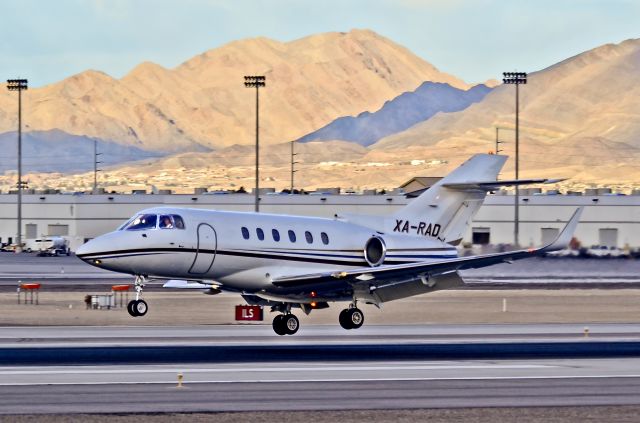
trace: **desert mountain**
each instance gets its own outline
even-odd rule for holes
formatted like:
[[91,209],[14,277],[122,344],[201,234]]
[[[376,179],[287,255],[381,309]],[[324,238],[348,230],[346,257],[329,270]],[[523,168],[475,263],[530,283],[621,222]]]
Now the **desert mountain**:
[[480,101],[491,89],[484,85],[477,85],[468,90],[461,90],[444,83],[425,82],[414,91],[404,93],[397,97],[385,103],[381,109],[373,113],[363,112],[357,116],[348,116],[339,118],[322,128],[299,139],[300,142],[331,140],[343,140],[355,142],[364,146],[372,144],[384,137],[404,130],[418,123],[426,120],[439,112],[452,112],[462,110],[471,104]]
[[[253,168],[255,164],[255,147],[250,145],[234,145],[214,151],[203,153],[183,153],[147,162],[146,168],[155,171],[160,171],[170,169],[224,168],[245,167]],[[344,161],[356,161],[361,159],[369,152],[366,148],[352,142],[338,141],[330,141],[328,142],[312,142],[301,144],[295,144],[294,148],[296,165],[298,169],[304,166],[311,166],[326,162],[334,162],[337,156]],[[282,167],[290,170],[291,154],[291,143],[273,144],[260,152],[260,160],[261,166]]]
[[[640,39],[602,46],[575,56],[538,72],[529,74],[528,84],[520,86],[520,134],[523,169],[539,169],[557,165],[561,167],[576,166],[596,174],[596,168],[609,162],[617,164],[622,160],[634,161],[640,158]],[[505,128],[499,134],[506,154],[513,154],[514,103],[515,87],[511,85],[502,85],[496,88],[481,101],[460,112],[440,114],[405,131],[387,137],[370,147],[379,154],[390,155],[422,152],[432,157],[449,158],[494,150],[495,127]],[[565,176],[575,176],[575,167],[568,172]]]
[[[463,81],[440,71],[405,48],[369,30],[354,30],[347,33],[324,33],[289,42],[281,42],[264,38],[241,40],[208,51],[188,60],[174,69],[167,69],[152,63],[142,63],[120,80],[97,71],[86,71],[54,84],[24,92],[24,122],[26,131],[59,129],[71,134],[91,136],[153,151],[176,152],[212,149],[238,144],[252,144],[254,139],[255,91],[244,87],[243,75],[260,74],[267,76],[266,88],[261,89],[261,141],[266,144],[280,143],[299,138],[327,124],[338,117],[379,109],[385,101],[407,91],[413,90],[425,81],[442,82],[461,89],[468,88]],[[0,94],[0,132],[14,130],[16,123],[16,95],[3,90]]]
[[[147,158],[158,157],[158,155],[132,146],[127,146],[90,137],[72,135],[59,130],[52,130],[48,131],[33,131],[22,134],[22,167],[24,173],[45,172],[85,172],[94,168],[94,141],[97,142],[97,149],[99,153],[100,168],[118,163],[140,160]],[[0,135],[0,147],[2,160],[0,164],[0,172],[16,169],[17,147],[17,132],[7,132]]]

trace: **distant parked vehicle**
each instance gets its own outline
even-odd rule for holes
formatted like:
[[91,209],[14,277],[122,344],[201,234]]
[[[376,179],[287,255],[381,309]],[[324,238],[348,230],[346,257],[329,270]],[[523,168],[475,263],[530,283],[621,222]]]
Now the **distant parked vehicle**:
[[[8,252],[14,252],[17,250],[18,246],[18,244],[14,243],[10,244],[2,244],[2,246],[0,249],[1,251]],[[23,250],[26,251],[30,252],[31,251],[27,248],[25,248],[24,242],[23,244]]]
[[609,247],[605,246],[594,245],[586,251],[586,254],[591,257],[598,258],[613,258],[628,257],[629,253],[619,248],[613,246]]
[[68,244],[68,240],[62,237],[49,237],[45,238],[37,239],[34,241],[38,251],[38,256],[49,256],[70,255],[70,250]]
[[569,248],[567,249],[566,249],[550,252],[545,255],[548,257],[552,257],[569,258],[577,257],[581,256],[579,250]]

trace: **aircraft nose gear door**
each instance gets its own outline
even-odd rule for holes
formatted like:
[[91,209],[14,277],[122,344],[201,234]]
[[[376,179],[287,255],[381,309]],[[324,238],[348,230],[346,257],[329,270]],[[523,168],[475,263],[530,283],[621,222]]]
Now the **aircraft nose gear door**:
[[196,253],[194,260],[189,270],[189,273],[202,275],[208,272],[214,263],[217,246],[217,235],[213,227],[205,223],[200,223],[197,231],[198,241]]

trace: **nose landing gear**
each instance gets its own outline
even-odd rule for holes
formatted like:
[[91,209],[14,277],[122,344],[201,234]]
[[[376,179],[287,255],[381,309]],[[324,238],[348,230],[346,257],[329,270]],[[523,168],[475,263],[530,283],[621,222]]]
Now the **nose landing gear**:
[[299,327],[299,321],[297,317],[290,313],[277,315],[273,320],[272,326],[275,333],[282,336],[285,335],[293,335],[298,331]]
[[145,316],[148,310],[148,306],[146,302],[140,298],[145,284],[147,280],[145,276],[137,275],[134,283],[136,292],[136,299],[129,302],[127,306],[127,310],[130,315],[134,317],[140,317]]

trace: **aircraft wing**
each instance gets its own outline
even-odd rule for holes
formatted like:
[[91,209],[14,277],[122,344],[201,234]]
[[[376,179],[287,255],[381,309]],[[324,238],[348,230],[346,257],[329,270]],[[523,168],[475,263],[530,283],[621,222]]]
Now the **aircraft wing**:
[[521,250],[464,257],[439,261],[419,262],[396,265],[385,265],[377,267],[366,267],[343,271],[279,277],[273,280],[273,286],[285,288],[293,288],[316,285],[324,283],[342,281],[346,283],[356,283],[366,281],[374,282],[399,278],[424,278],[451,273],[459,270],[484,267],[503,262],[533,257],[551,251],[559,250],[567,247],[572,238],[581,215],[584,208],[580,207],[575,212],[558,236],[553,242],[541,248]]

